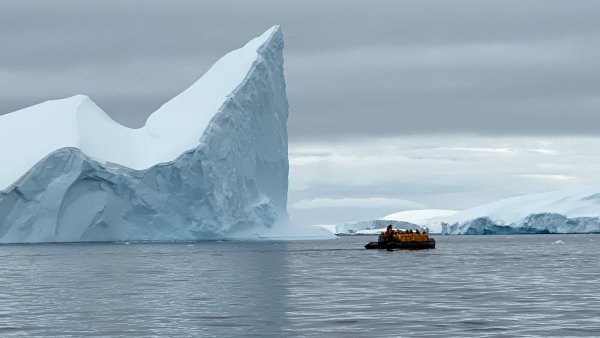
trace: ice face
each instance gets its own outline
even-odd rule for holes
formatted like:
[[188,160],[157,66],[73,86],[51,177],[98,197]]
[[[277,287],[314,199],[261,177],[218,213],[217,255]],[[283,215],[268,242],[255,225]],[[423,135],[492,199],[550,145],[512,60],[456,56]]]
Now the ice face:
[[[0,115],[0,157],[6,165],[0,166],[0,189],[6,189],[42,158],[61,148],[71,147],[79,149],[91,158],[101,163],[115,163],[137,170],[147,169],[157,164],[172,161],[183,153],[198,146],[202,135],[218,113],[228,113],[222,111],[227,100],[250,94],[250,84],[266,74],[259,68],[268,64],[270,75],[282,71],[282,57],[272,54],[281,53],[283,42],[280,30],[276,25],[243,47],[228,54],[215,63],[204,75],[185,91],[166,103],[150,116],[142,128],[132,129],[115,122],[85,95],[78,95],[65,99],[49,101],[8,114]],[[274,90],[273,94],[280,95],[277,86],[281,87],[285,96],[285,85],[282,74],[280,79],[272,78],[274,87],[253,88],[258,91],[269,91]],[[238,90],[241,85],[246,85],[245,90]]]
[[[230,238],[255,228],[267,228],[287,223],[287,189],[288,185],[287,124],[288,108],[283,71],[283,35],[277,26],[238,50],[226,55],[198,82],[155,112],[142,129],[131,129],[116,125],[87,97],[81,96],[24,109],[32,127],[44,136],[45,130],[32,118],[50,104],[61,106],[56,115],[65,128],[62,140],[50,144],[54,149],[43,146],[21,149],[30,162],[33,155],[40,156],[32,167],[0,194],[0,241],[5,243],[38,242],[153,240],[158,241]],[[7,123],[3,128],[14,127],[20,112],[14,112]],[[44,145],[45,140],[40,139],[38,143]]]
[[514,197],[479,206],[456,214],[447,218],[442,221],[443,233],[448,234],[498,234],[521,233],[581,233],[600,232],[600,201],[597,187],[567,191],[560,191]]
[[593,233],[600,232],[600,218],[596,217],[577,217],[569,218],[565,215],[550,213],[543,213],[539,214],[532,214],[515,223],[506,223],[500,220],[494,220],[488,217],[480,217],[460,223],[456,223],[450,224],[446,223],[442,223],[442,233],[447,234],[467,234],[471,235],[494,234],[529,234],[552,233]]

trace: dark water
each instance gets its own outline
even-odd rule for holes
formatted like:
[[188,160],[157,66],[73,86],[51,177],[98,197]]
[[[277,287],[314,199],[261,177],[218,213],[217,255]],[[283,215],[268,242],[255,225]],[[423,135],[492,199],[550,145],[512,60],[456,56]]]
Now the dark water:
[[[259,243],[237,242],[179,244],[116,244],[18,245],[0,246],[0,335],[45,336],[319,336],[327,337],[387,336],[600,336],[600,235],[529,235],[525,236],[486,236],[437,237],[439,249],[419,252],[400,251],[396,252],[363,250],[362,245],[372,237],[346,237],[333,241]],[[552,244],[560,239],[565,245]]]

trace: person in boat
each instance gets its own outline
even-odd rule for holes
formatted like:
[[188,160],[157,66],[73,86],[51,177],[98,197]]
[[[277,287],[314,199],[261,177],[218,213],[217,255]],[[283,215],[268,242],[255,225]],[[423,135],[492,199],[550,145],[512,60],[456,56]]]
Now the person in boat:
[[385,239],[389,241],[393,239],[393,236],[394,234],[392,225],[391,224],[387,226],[386,231],[384,235]]

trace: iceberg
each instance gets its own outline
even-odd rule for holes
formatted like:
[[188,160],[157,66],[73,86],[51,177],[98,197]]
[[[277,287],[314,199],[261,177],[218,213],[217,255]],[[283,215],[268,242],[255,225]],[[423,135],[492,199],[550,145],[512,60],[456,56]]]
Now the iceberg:
[[445,217],[456,214],[459,211],[440,209],[423,209],[419,210],[410,210],[393,213],[376,220],[370,220],[333,224],[315,225],[325,229],[334,234],[377,234],[386,229],[387,225],[391,224],[395,229],[427,231],[433,233],[441,233],[441,226],[439,220]]
[[447,234],[503,234],[526,233],[591,233],[600,232],[600,194],[598,188],[587,188],[581,189],[533,194],[509,198],[472,208],[445,218],[441,221],[442,233]]
[[442,231],[440,220],[450,216],[455,215],[459,211],[444,209],[420,209],[416,210],[407,210],[391,214],[383,217],[383,219],[401,221],[417,224],[428,229],[432,233],[441,233]]
[[0,190],[0,243],[106,241],[178,241],[235,238],[264,231],[268,233],[287,224],[288,156],[287,133],[288,104],[283,69],[283,36],[279,27],[275,26],[258,37],[220,59],[194,84],[151,114],[142,128],[130,129],[115,122],[85,95],[47,102],[0,116]]
[[409,229],[422,231],[426,229],[418,224],[402,221],[381,219],[377,220],[368,220],[364,221],[348,222],[336,224],[314,225],[323,228],[334,234],[347,234],[351,235],[356,234],[377,234],[381,231],[385,231],[386,227],[391,224],[394,229],[400,229],[407,230]]

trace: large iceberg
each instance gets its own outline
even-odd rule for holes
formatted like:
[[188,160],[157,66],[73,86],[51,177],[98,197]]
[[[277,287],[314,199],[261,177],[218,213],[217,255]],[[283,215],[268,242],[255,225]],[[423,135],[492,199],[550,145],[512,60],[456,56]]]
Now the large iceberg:
[[41,242],[152,240],[160,241],[234,238],[287,223],[288,154],[287,133],[288,104],[283,69],[283,37],[279,27],[275,26],[242,47],[224,56],[201,78],[185,91],[166,103],[150,116],[142,128],[130,129],[115,122],[86,96],[78,95],[70,98],[42,103],[0,117],[0,190],[0,243]]
[[551,192],[527,195],[509,198],[472,208],[446,218],[441,221],[443,234],[501,234],[524,233],[587,233],[600,232],[600,190],[596,188],[588,188],[576,190]]

